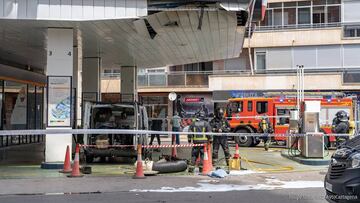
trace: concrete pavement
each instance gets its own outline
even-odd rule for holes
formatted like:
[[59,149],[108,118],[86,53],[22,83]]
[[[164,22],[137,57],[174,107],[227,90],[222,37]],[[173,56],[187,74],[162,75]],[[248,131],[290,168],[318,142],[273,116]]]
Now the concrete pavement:
[[324,199],[325,194],[323,189],[319,188],[313,189],[291,189],[283,190],[261,191],[237,191],[227,192],[205,193],[145,193],[123,192],[100,193],[94,194],[78,194],[56,195],[44,195],[22,196],[0,196],[0,202],[5,203],[20,203],[24,202],[31,203],[67,203],[71,202],[84,203],[97,203],[101,202],[112,203],[126,202],[135,203],[160,203],[173,202],[177,203],[188,202],[193,202],[216,203],[220,202],[227,203],[225,202],[233,203],[237,202],[246,203],[281,203],[279,202],[288,203],[327,203]]

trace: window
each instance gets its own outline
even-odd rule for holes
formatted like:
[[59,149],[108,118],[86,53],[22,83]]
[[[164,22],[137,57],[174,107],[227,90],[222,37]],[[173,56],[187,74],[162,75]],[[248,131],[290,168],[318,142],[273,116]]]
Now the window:
[[298,24],[310,24],[311,22],[311,14],[310,7],[300,7],[302,8],[298,8]]
[[275,9],[273,10],[274,16],[274,26],[281,26],[282,24],[282,10],[281,8],[279,9]]
[[360,72],[344,72],[343,75],[343,83],[346,84],[359,84],[360,82]]
[[241,101],[239,102],[234,102],[230,103],[229,108],[231,113],[239,113],[243,112],[243,102]]
[[248,112],[252,112],[253,110],[253,101],[248,101],[248,105],[247,108]]
[[211,62],[201,62],[203,63],[199,63],[199,71],[205,72],[208,71],[212,71],[213,69],[213,63]]
[[257,52],[256,55],[256,70],[263,71],[266,69],[266,53],[264,52]]
[[273,25],[272,18],[273,20],[273,16],[272,13],[273,15],[273,10],[271,9],[270,9],[266,11],[266,13],[264,21],[261,22],[261,26],[271,26]]
[[192,72],[190,71],[194,72],[199,71],[199,65],[198,63],[194,63],[192,64],[188,64],[184,65],[184,70],[187,72]]
[[266,101],[260,101],[256,103],[256,110],[258,114],[263,114],[268,112],[268,102]]
[[284,21],[284,25],[292,25],[296,24],[296,8],[284,8],[284,15],[283,13]]
[[345,38],[349,38],[360,37],[360,26],[345,26],[343,30],[343,33]]
[[339,6],[328,6],[327,8],[327,12],[328,18],[327,16],[328,23],[334,23],[342,21],[340,19],[341,14],[340,16],[341,11],[340,13],[341,7]]
[[314,24],[325,23],[325,6],[318,6],[313,8],[313,22]]
[[289,120],[290,114],[291,109],[289,109],[282,107],[283,108],[279,108],[277,109],[277,113],[276,124],[279,125],[285,125],[289,124]]

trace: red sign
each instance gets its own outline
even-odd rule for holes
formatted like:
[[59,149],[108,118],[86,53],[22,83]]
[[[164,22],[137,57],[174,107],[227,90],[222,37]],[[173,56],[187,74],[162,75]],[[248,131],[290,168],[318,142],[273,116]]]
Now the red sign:
[[186,98],[183,100],[187,103],[196,103],[203,102],[203,98]]

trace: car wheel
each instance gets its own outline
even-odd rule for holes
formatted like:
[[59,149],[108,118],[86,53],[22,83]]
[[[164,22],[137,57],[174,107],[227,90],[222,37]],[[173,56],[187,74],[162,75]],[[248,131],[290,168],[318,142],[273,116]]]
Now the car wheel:
[[[247,136],[236,136],[235,138],[235,142],[241,147],[249,147],[253,145],[253,137]],[[248,130],[244,129],[240,129],[235,132],[237,133],[251,133]]]

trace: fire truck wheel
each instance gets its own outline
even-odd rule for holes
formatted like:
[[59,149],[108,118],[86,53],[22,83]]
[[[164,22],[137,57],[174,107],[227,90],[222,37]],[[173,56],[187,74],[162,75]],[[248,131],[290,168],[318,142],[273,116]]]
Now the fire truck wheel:
[[[253,145],[253,138],[248,136],[236,136],[235,138],[235,142],[241,147],[249,147]],[[251,132],[247,132],[249,131],[245,129],[240,129],[235,132],[237,133],[249,133]]]

